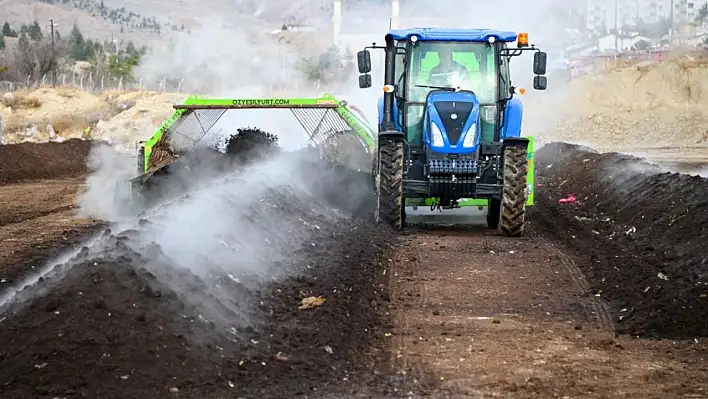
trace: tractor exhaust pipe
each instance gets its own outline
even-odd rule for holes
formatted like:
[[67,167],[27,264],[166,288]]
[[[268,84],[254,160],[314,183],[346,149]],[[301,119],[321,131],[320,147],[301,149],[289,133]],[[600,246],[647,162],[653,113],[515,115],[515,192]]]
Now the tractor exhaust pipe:
[[[393,86],[395,83],[395,63],[396,51],[393,37],[390,35],[386,35],[385,64],[384,81],[384,85],[388,85]],[[395,128],[393,117],[394,97],[394,92],[384,92],[384,99],[382,131],[393,131]]]

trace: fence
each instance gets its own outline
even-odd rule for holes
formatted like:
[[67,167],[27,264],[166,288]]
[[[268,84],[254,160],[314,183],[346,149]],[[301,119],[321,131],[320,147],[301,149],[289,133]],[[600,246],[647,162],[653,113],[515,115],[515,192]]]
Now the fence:
[[[85,75],[75,74],[61,74],[56,77],[56,87],[69,87],[92,93],[102,93],[108,91],[133,91],[144,90],[170,92],[181,92],[198,93],[211,92],[222,87],[217,80],[210,85],[205,83],[203,76],[193,80],[179,79],[164,77],[158,80],[147,80],[141,79],[129,80],[108,76],[96,75],[89,73]],[[324,84],[320,81],[308,82],[303,82],[298,79],[289,79],[286,83],[272,80],[261,85],[270,94],[286,92],[299,93],[303,91],[309,92],[336,91],[340,89],[341,81],[331,85]],[[38,79],[28,78],[23,82],[0,81],[0,93],[22,90],[33,90],[43,87],[52,87],[54,84],[50,75],[45,75]]]
[[571,80],[572,79],[589,74],[598,73],[620,67],[625,67],[645,61],[649,61],[664,62],[677,56],[686,55],[695,58],[705,58],[708,52],[704,51],[673,49],[659,49],[657,50],[635,51],[620,52],[616,54],[612,52],[606,53],[601,53],[571,58],[569,67]]
[[[156,82],[146,82],[141,79],[135,80],[128,80],[108,76],[96,75],[90,73],[86,75],[74,74],[70,75],[64,74],[58,75],[56,79],[56,87],[69,87],[89,92],[98,93],[114,90],[121,91],[147,90],[181,92],[185,79],[176,80],[165,77]],[[0,81],[0,91],[33,90],[42,87],[52,87],[54,84],[50,75],[45,75],[38,79],[34,79],[30,76],[26,80],[22,82]]]

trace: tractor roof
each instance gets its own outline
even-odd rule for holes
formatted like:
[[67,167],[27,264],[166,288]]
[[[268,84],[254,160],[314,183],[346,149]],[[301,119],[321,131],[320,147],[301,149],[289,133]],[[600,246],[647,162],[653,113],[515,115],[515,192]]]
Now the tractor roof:
[[453,29],[431,28],[413,28],[409,29],[392,30],[387,33],[395,40],[408,40],[415,35],[419,41],[450,41],[473,42],[487,42],[492,36],[496,41],[509,42],[513,42],[517,40],[517,36],[516,32],[485,29]]

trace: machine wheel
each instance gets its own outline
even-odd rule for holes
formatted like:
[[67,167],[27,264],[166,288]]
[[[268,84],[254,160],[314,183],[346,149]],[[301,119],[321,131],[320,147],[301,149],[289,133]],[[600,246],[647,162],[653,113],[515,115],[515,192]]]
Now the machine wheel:
[[511,237],[517,237],[522,235],[524,227],[526,204],[528,195],[527,188],[528,158],[527,160],[527,147],[515,143],[504,147],[503,168],[503,189],[501,201],[500,219],[499,221],[498,230],[501,235]]
[[500,219],[501,205],[501,200],[496,198],[491,198],[488,205],[487,222],[488,228],[493,229],[498,229]]
[[388,224],[397,229],[402,228],[404,223],[403,177],[404,165],[404,144],[399,140],[379,139],[379,155],[377,198],[376,221]]

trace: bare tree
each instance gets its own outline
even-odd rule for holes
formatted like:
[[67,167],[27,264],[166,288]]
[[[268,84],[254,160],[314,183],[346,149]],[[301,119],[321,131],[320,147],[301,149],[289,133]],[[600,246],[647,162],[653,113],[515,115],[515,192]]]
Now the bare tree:
[[16,50],[16,61],[18,64],[18,68],[23,75],[30,76],[34,75],[37,67],[36,55],[33,46],[28,37],[25,33],[21,33]]
[[7,70],[3,74],[5,79],[17,81],[25,81],[29,76],[39,78],[51,72],[53,65],[57,65],[57,60],[66,55],[66,47],[62,41],[55,42],[55,48],[53,53],[50,39],[41,39],[37,41],[32,41],[24,34],[20,36],[17,44],[13,50],[6,53],[0,62],[0,64],[7,66]]

